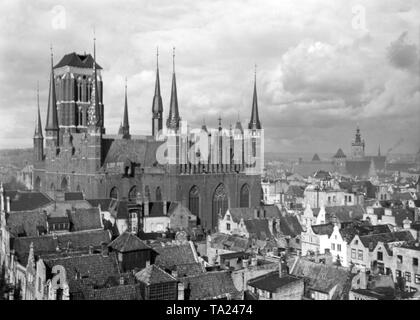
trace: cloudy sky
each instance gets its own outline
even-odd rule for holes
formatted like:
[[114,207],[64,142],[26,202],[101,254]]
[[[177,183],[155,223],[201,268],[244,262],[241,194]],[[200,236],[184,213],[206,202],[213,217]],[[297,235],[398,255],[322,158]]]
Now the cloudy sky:
[[30,1],[2,0],[0,4],[2,14],[0,40],[0,148],[31,147],[36,113],[36,82],[39,81],[42,118],[45,126],[49,70],[49,47],[52,42],[56,63],[66,52],[92,52],[93,25],[96,29],[98,62],[103,68],[106,133],[116,133],[122,117],[124,93],[124,77],[128,78],[130,126],[133,134],[148,134],[151,130],[151,108],[155,75],[155,50],[159,46],[162,93],[166,119],[170,92],[172,46],[176,46],[176,63],[178,94],[181,117],[193,126],[201,125],[203,118],[210,127],[216,125],[219,114],[226,126],[240,118],[244,123],[250,120],[254,64],[257,68],[260,119],[265,130],[265,147],[268,152],[335,152],[339,146],[348,154],[355,129],[359,123],[369,153],[376,153],[379,143],[384,152],[403,139],[394,152],[417,152],[420,146],[420,92],[419,77],[420,5],[418,0],[370,1],[329,0],[323,1],[179,1],[165,0],[155,1]]

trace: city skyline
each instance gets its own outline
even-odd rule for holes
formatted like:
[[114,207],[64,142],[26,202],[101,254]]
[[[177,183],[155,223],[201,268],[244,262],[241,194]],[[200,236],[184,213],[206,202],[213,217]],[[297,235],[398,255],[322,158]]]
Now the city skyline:
[[[194,126],[200,127],[204,118],[208,126],[215,128],[220,114],[224,128],[234,124],[239,116],[243,124],[249,122],[252,99],[254,64],[257,63],[257,83],[261,123],[265,131],[265,151],[270,152],[304,152],[334,153],[339,147],[348,152],[358,124],[365,142],[367,154],[376,154],[379,144],[384,153],[403,138],[395,152],[416,153],[419,146],[420,120],[418,116],[419,91],[418,72],[418,27],[415,19],[420,7],[413,1],[386,5],[379,2],[360,3],[328,2],[322,7],[305,3],[291,5],[266,2],[259,8],[234,2],[224,5],[218,2],[182,3],[175,5],[164,1],[156,5],[146,2],[122,4],[117,7],[112,3],[95,11],[96,2],[71,6],[54,2],[36,3],[20,1],[2,3],[3,11],[15,17],[4,28],[1,51],[2,107],[5,125],[0,136],[0,148],[30,147],[36,116],[36,82],[40,82],[41,118],[45,127],[48,86],[49,46],[53,43],[55,64],[69,52],[92,53],[94,26],[96,30],[98,63],[103,67],[105,122],[108,134],[116,134],[123,115],[125,77],[128,77],[128,107],[132,134],[151,134],[150,120],[156,62],[156,46],[159,52],[164,118],[168,115],[172,61],[172,47],[176,46],[176,61],[180,116]],[[107,10],[114,10],[117,24],[111,27],[102,19],[109,16]],[[64,30],[57,17],[63,8],[65,13]],[[263,11],[267,22],[262,25],[255,24]]]

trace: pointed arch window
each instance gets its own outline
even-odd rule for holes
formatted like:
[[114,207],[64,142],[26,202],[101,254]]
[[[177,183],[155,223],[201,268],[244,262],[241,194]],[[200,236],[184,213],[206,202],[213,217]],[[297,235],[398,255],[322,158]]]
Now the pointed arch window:
[[146,185],[145,188],[145,198],[150,201],[150,190],[149,186]]
[[35,191],[40,191],[41,189],[41,180],[39,176],[35,179],[34,188]]
[[215,227],[217,224],[217,217],[220,212],[222,215],[227,211],[228,207],[228,196],[224,184],[219,184],[219,185],[215,190],[213,195],[212,206],[212,227]]
[[68,191],[68,181],[66,177],[65,176],[62,180],[61,185],[61,190],[64,191]]
[[137,192],[137,188],[138,187],[134,186],[129,190],[128,196],[128,200],[130,201],[134,201],[136,200]]
[[189,195],[189,209],[192,214],[198,217],[199,215],[199,189],[198,187],[194,185],[190,190]]
[[119,197],[119,192],[117,188],[118,187],[113,187],[110,192],[110,198],[114,199],[118,199]]
[[240,207],[241,207],[245,208],[250,207],[250,192],[248,184],[244,184],[241,189],[240,194]]
[[162,201],[162,197],[161,188],[159,187],[157,187],[155,193],[156,201]]

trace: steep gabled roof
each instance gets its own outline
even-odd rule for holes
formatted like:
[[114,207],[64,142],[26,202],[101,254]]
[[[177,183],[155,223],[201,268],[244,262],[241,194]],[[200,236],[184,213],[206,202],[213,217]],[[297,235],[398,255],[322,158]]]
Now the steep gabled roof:
[[[83,55],[72,52],[73,53],[66,54],[54,67],[54,69],[59,68],[65,66],[69,66],[83,68],[93,69],[93,64],[94,60],[91,54],[85,54]],[[102,69],[102,67],[96,63],[96,69]]]
[[6,223],[12,236],[24,235],[30,237],[39,235],[39,231],[43,231],[46,232],[47,228],[47,218],[45,214],[37,211],[16,211],[18,212],[13,212],[7,215]]
[[100,213],[98,208],[91,208],[87,209],[80,209],[70,210],[68,214],[71,224],[71,231],[77,231],[90,230],[99,229],[103,228],[101,221]]
[[313,225],[311,226],[312,230],[315,234],[322,235],[328,235],[328,237],[332,235],[331,234],[333,231],[334,225],[331,223],[326,223],[328,224]]
[[126,231],[126,232],[123,233],[109,244],[108,246],[112,248],[113,250],[124,253],[124,252],[128,252],[142,250],[152,250],[152,248],[150,247],[144,242],[136,236]]
[[149,265],[149,266],[143,269],[136,273],[136,277],[138,281],[142,282],[147,285],[163,283],[172,282],[176,282],[177,280],[176,278],[162,270],[162,269],[155,265]]
[[317,153],[315,153],[312,159],[312,161],[320,161],[320,158]]
[[84,292],[84,296],[85,300],[143,300],[141,295],[140,284],[128,284],[126,285],[121,285],[115,286],[96,289],[89,289]]
[[[259,207],[243,208],[229,208],[229,211],[232,217],[232,220],[237,223],[242,219],[247,220],[254,219],[255,210],[259,210],[259,214],[261,219],[263,218],[261,209],[262,210],[264,210],[265,214],[265,218],[279,218],[280,214],[280,211],[277,206],[273,206],[268,205]],[[226,213],[222,213],[223,215]]]
[[408,241],[413,241],[414,239],[412,235],[409,231],[400,231],[396,232],[392,232],[362,236],[359,237],[365,248],[369,248],[370,251],[373,251],[379,241],[385,243],[397,242]]
[[333,157],[334,158],[346,158],[346,156],[341,148],[339,148],[336,153]]
[[193,264],[198,262],[195,255],[193,249],[189,243],[187,244],[172,245],[158,246],[154,246],[153,248],[158,254],[155,260],[155,264],[160,267],[164,269],[172,269],[175,267],[180,265]]
[[268,220],[264,219],[251,219],[249,220],[245,220],[244,223],[248,232],[249,233],[251,238],[256,236],[256,239],[265,241],[265,240],[273,238],[273,236],[269,229]]
[[[269,273],[268,273],[252,279],[248,281],[248,285],[253,287],[259,289],[273,293],[276,293],[279,288],[286,286],[294,282],[302,281],[302,278],[297,277],[292,275],[285,275],[279,278],[279,271],[274,271]],[[303,295],[303,289],[302,292]]]
[[10,198],[10,211],[29,211],[39,209],[54,201],[45,194],[41,192],[29,191],[5,191],[5,196]]

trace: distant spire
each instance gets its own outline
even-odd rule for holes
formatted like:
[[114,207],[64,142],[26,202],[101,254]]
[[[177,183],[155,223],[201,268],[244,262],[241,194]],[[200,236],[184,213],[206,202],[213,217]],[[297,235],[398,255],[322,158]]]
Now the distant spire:
[[51,52],[51,62],[50,83],[49,94],[48,103],[47,118],[45,130],[48,131],[58,131],[58,124],[57,109],[57,105],[55,87],[54,73],[53,66],[53,53],[52,44],[50,48]]
[[253,96],[252,109],[251,118],[249,123],[248,128],[253,130],[257,129],[261,129],[261,124],[259,119],[258,106],[257,96],[256,81],[256,68],[257,66],[255,64],[254,75],[254,89]]
[[34,138],[43,138],[42,130],[42,126],[40,113],[39,94],[39,82],[37,82],[37,116],[36,125],[35,127]]
[[380,145],[379,143],[378,150],[378,156],[380,157],[381,156],[381,152]]
[[125,100],[123,118],[123,122],[121,128],[122,133],[124,138],[129,138],[130,134],[129,133],[129,128],[128,109],[127,88],[127,77],[125,80]]
[[153,100],[152,111],[153,115],[155,115],[158,113],[162,113],[163,111],[163,107],[161,95],[160,86],[159,67],[159,63],[158,59],[159,55],[158,47],[157,46],[156,61],[156,72],[155,91]]
[[222,125],[221,121],[222,121],[221,115],[219,115],[218,122],[218,128],[220,132],[222,129]]
[[173,49],[173,67],[172,84],[171,93],[170,106],[169,115],[167,121],[167,127],[170,129],[178,130],[179,128],[179,123],[180,119],[178,107],[177,92],[176,82],[175,67],[175,46]]

